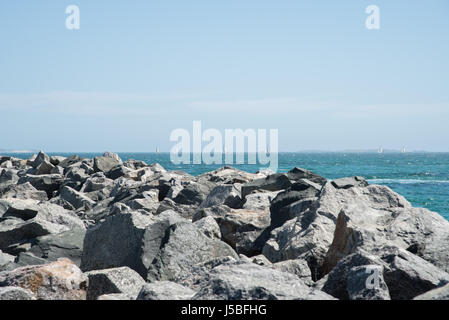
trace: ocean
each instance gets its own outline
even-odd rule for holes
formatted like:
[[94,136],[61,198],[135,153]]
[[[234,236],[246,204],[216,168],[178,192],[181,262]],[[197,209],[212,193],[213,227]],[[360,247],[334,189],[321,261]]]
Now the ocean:
[[[286,172],[296,166],[310,170],[329,179],[333,179],[356,175],[364,177],[371,184],[385,185],[402,195],[415,206],[427,208],[440,214],[449,220],[449,153],[357,153],[328,152],[324,153],[279,153],[279,159],[278,172]],[[159,163],[168,170],[181,170],[196,175],[219,168],[224,165],[176,165],[171,162],[169,153],[117,153],[125,161],[131,158],[149,163]],[[232,166],[248,172],[255,172],[260,169],[259,165],[237,164]],[[24,159],[29,158],[31,154],[22,153],[12,154],[2,154]],[[76,153],[82,157],[91,158],[101,155],[101,153]],[[52,155],[70,156],[74,153],[47,153]]]

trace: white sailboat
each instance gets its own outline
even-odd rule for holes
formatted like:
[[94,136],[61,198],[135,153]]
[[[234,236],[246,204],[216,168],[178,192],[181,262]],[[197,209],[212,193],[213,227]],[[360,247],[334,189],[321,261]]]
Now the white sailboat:
[[379,147],[378,152],[379,154],[383,153],[383,148],[381,147]]
[[156,147],[156,153],[159,153],[160,152],[159,147]]
[[406,148],[405,145],[402,149],[401,153],[406,153]]

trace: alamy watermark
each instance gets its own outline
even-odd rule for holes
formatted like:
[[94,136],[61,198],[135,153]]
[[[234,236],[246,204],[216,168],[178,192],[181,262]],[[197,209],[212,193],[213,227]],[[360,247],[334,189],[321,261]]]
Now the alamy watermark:
[[[67,6],[65,10],[66,18],[65,25],[68,30],[80,30],[80,11],[79,6],[73,4]],[[369,15],[365,21],[365,27],[369,30],[380,30],[380,8],[376,5],[370,5],[365,8],[365,13]]]
[[370,15],[366,18],[365,25],[368,30],[379,30],[380,28],[380,9],[378,6],[374,5],[369,5],[366,9],[366,14]]
[[170,149],[170,159],[173,164],[218,164],[220,165],[224,163],[229,165],[236,164],[245,164],[245,156],[247,159],[247,164],[266,166],[271,170],[276,172],[278,168],[278,129],[269,129],[269,139],[267,139],[267,129],[224,129],[224,139],[221,131],[217,129],[211,128],[203,130],[201,121],[193,121],[192,132],[186,129],[180,128],[173,130],[170,135],[170,142],[178,142]]
[[65,12],[68,16],[66,17],[65,24],[67,29],[70,30],[79,30],[80,28],[80,10],[78,6],[76,5],[69,5],[68,7],[67,5]]
[[367,275],[368,273],[369,275],[366,280],[365,285],[367,289],[379,289],[380,287],[380,271],[378,267],[376,266],[367,266],[366,271]]

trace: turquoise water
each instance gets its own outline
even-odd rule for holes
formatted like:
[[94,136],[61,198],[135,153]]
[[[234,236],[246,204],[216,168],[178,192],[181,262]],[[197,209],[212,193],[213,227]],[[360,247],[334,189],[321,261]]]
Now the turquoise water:
[[[385,153],[381,154],[369,153],[279,153],[279,172],[285,172],[296,166],[308,169],[330,179],[356,175],[363,176],[371,183],[386,185],[404,196],[415,206],[427,208],[440,214],[449,220],[449,153]],[[171,170],[182,170],[195,175],[223,166],[221,165],[175,165],[170,162],[169,153],[118,153],[124,161],[131,158],[149,163],[159,162],[164,168]],[[259,169],[259,165],[245,165],[232,165],[247,172],[255,172]],[[77,153],[83,157],[91,158],[102,154],[96,153]],[[28,158],[32,154],[9,154],[19,158]],[[65,153],[57,153],[65,156],[72,155]]]

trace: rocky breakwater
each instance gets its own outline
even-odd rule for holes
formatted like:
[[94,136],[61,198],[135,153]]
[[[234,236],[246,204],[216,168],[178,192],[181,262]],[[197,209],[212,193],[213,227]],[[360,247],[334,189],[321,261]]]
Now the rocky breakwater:
[[42,152],[28,160],[0,156],[0,299],[70,299],[133,300],[184,299],[378,299],[446,299],[449,282],[449,222],[437,214],[425,209],[412,207],[406,199],[384,186],[370,185],[361,177],[352,177],[329,181],[307,170],[295,168],[285,173],[260,172],[253,174],[226,167],[197,176],[178,171],[168,171],[159,165],[133,160],[122,161],[118,155],[109,152],[93,159],[84,159],[75,155],[68,158],[49,156]]

